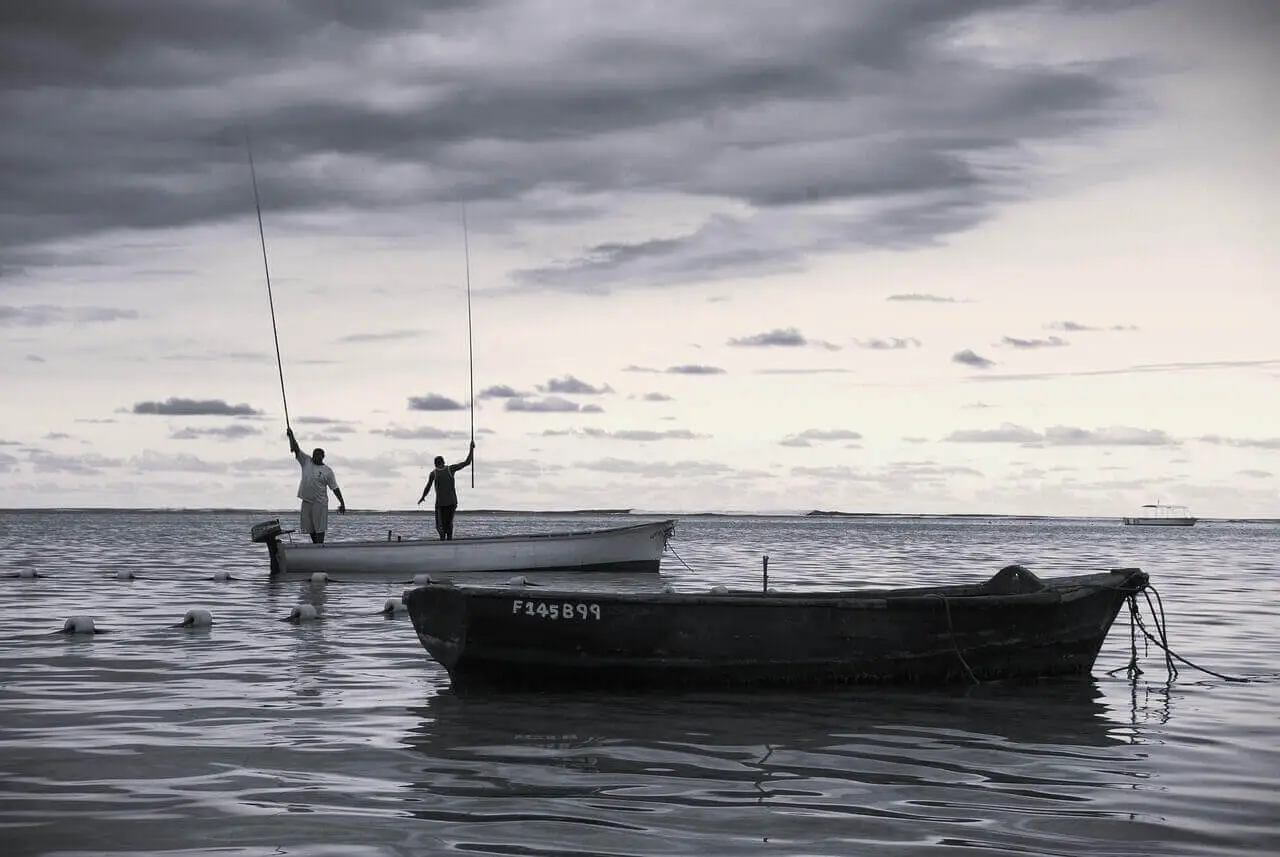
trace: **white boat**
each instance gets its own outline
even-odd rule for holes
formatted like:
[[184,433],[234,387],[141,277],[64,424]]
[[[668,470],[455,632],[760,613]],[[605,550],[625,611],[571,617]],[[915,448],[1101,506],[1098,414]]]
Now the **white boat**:
[[1193,526],[1198,520],[1194,517],[1190,516],[1188,508],[1184,506],[1157,504],[1145,504],[1140,508],[1151,511],[1138,516],[1128,516],[1123,518],[1123,524],[1131,526]]
[[251,541],[267,544],[272,577],[311,575],[322,572],[334,576],[379,577],[409,580],[421,574],[438,575],[481,572],[573,571],[639,573],[656,573],[675,524],[673,520],[652,521],[613,528],[449,539],[415,539],[338,541],[321,543],[282,541],[279,537],[293,531],[282,530],[278,518],[253,525]]

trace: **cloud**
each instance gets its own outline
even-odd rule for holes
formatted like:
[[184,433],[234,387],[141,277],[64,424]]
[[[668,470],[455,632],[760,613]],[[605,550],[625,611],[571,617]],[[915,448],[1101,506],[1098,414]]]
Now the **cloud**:
[[814,340],[806,338],[796,327],[784,328],[776,328],[770,331],[737,338],[730,338],[727,342],[728,346],[739,347],[754,347],[758,348],[775,347],[802,347],[811,346],[833,351],[840,350],[840,346],[824,340]]
[[820,429],[807,429],[801,432],[789,435],[780,440],[779,445],[791,447],[809,447],[815,442],[838,441],[857,441],[862,439],[863,435],[855,431],[843,429],[826,430]]
[[853,371],[845,368],[833,367],[824,367],[810,368],[798,367],[796,368],[770,368],[754,370],[754,374],[771,375],[806,375],[829,374],[849,374]]
[[710,435],[695,433],[686,429],[652,430],[627,429],[611,431],[595,428],[584,429],[548,430],[541,432],[542,436],[572,436],[599,439],[639,442],[648,442],[666,440],[696,440],[709,438]]
[[1018,349],[1037,349],[1049,347],[1061,347],[1069,345],[1068,341],[1056,336],[1052,336],[1047,339],[1029,339],[1006,336],[1002,338],[1000,344]]
[[918,339],[911,337],[904,338],[894,337],[887,339],[880,338],[858,339],[854,340],[855,345],[860,348],[872,350],[901,350],[913,347],[918,347],[922,344]]
[[196,400],[177,397],[171,397],[162,402],[146,401],[136,403],[132,408],[132,413],[139,414],[182,416],[248,416],[261,415],[262,412],[253,408],[247,404],[232,405],[222,400]]
[[1067,426],[1055,426],[1047,428],[1043,433],[1015,424],[1005,423],[999,428],[986,430],[956,430],[945,436],[944,441],[960,443],[977,443],[1020,444],[1024,446],[1120,446],[1124,447],[1141,446],[1177,446],[1180,442],[1162,430],[1143,429],[1123,426],[1115,426],[1091,430]]
[[632,364],[625,367],[621,370],[625,372],[642,373],[656,373],[661,370]]
[[609,457],[592,460],[575,462],[573,467],[603,472],[638,476],[642,478],[672,478],[677,477],[690,478],[726,476],[734,472],[734,468],[720,462],[688,460],[676,461],[644,461],[640,462]]
[[674,401],[673,397],[660,392],[649,392],[640,397],[642,401],[651,402],[667,402]]
[[1130,325],[1093,326],[1068,320],[1055,322],[1045,325],[1046,329],[1068,332],[1124,331],[1134,331],[1138,329],[1136,326]]
[[[131,310],[97,307],[70,308],[45,305],[19,307],[0,304],[0,327],[8,326],[19,327],[42,327],[63,324],[104,323],[122,320],[133,320],[140,317],[136,311]],[[4,239],[0,238],[0,248]]]
[[1246,361],[1220,361],[1182,362],[1159,364],[1141,364],[1112,369],[1070,371],[1038,373],[992,374],[980,376],[972,376],[971,380],[987,382],[1047,380],[1066,377],[1084,377],[1200,371],[1225,370],[1263,367],[1280,364],[1280,360],[1250,360]]
[[718,366],[695,364],[686,364],[668,367],[665,371],[670,374],[699,375],[711,375],[726,374],[726,370]]
[[977,368],[984,369],[996,365],[994,361],[979,355],[970,349],[965,349],[952,355],[952,362]]
[[520,391],[508,385],[493,385],[482,390],[477,396],[478,399],[491,399],[522,398],[527,397],[531,394]]
[[227,441],[240,439],[261,434],[263,430],[239,423],[228,426],[220,427],[198,428],[188,427],[171,432],[169,438],[176,440],[193,440],[205,438],[210,438]]
[[1238,475],[1255,479],[1268,479],[1273,478],[1274,474],[1268,471],[1257,469],[1244,469],[1236,471]]
[[43,439],[48,440],[58,440],[69,439],[73,436],[64,432],[50,432],[45,435]]
[[571,375],[567,375],[561,378],[549,380],[546,384],[536,386],[539,391],[545,393],[569,395],[600,395],[613,392],[612,388],[606,384],[599,387],[594,386]]
[[892,302],[918,302],[941,303],[955,303],[959,302],[955,298],[923,293],[906,293],[902,294],[892,294],[885,299]]
[[370,433],[402,440],[432,440],[455,439],[461,440],[469,438],[469,433],[461,430],[446,430],[433,427],[391,427],[380,429],[372,429]]
[[27,354],[24,359],[26,362],[39,363],[44,363],[47,361],[42,357],[35,354]]
[[1213,445],[1271,450],[1280,450],[1280,437],[1274,438],[1231,438],[1213,434],[1196,437],[1197,441]]
[[358,333],[342,336],[336,341],[344,343],[384,342],[419,338],[423,335],[422,331],[400,329],[378,332]]
[[506,400],[504,407],[506,411],[533,413],[602,413],[603,409],[598,405],[594,404],[582,405],[557,395],[551,395],[540,399],[534,398],[510,398]]
[[295,425],[315,425],[336,426],[341,425],[350,426],[349,421],[341,419],[323,416],[309,415],[292,417],[292,423]]
[[[704,283],[729,276],[801,269],[810,256],[846,251],[927,248],[989,219],[1037,186],[1041,163],[1030,154],[1043,146],[1082,143],[1127,121],[1142,107],[1131,90],[1147,68],[1130,58],[1053,62],[1047,55],[1010,58],[1005,44],[1025,23],[1017,13],[1058,12],[1059,4],[987,0],[947,3],[807,3],[803,16],[776,4],[701,4],[678,17],[646,4],[566,17],[558,3],[529,1],[411,4],[184,4],[181,13],[142,3],[73,2],[8,15],[0,37],[8,99],[1,193],[10,204],[0,226],[0,266],[9,271],[52,263],[66,244],[120,231],[167,230],[243,218],[248,194],[241,127],[251,127],[265,203],[284,214],[330,211],[403,218],[407,208],[475,199],[508,206],[526,200],[526,214],[576,230],[639,199],[664,198],[705,214],[638,237],[595,237],[560,260],[512,275],[519,286],[599,292],[620,284]],[[534,203],[555,193],[564,203]]]
[[465,404],[439,394],[430,393],[423,396],[416,396],[408,398],[408,406],[410,410],[435,412],[465,410]]

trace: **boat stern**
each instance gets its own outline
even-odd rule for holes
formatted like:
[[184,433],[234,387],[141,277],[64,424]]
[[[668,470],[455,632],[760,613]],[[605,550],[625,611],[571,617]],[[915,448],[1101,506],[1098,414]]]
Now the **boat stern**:
[[418,639],[430,656],[444,667],[452,675],[464,652],[468,622],[468,607],[466,598],[459,588],[451,584],[429,584],[408,590],[404,594],[404,601]]

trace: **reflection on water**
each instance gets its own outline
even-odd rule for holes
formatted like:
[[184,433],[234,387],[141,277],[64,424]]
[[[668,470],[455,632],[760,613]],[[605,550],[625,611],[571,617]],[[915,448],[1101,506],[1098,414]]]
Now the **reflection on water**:
[[[1280,662],[1275,528],[1232,524],[1144,534],[1104,521],[681,519],[674,544],[689,568],[668,557],[661,580],[683,590],[759,585],[760,554],[770,553],[770,585],[782,589],[981,580],[1014,561],[1044,576],[1134,565],[1145,568],[1163,595],[1174,650],[1218,671],[1262,680],[1232,685],[1188,667],[1170,684],[1155,650],[1140,658],[1144,674],[1127,681],[1128,630],[1123,612],[1091,680],[932,690],[856,688],[809,693],[645,694],[451,694],[444,672],[424,655],[404,614],[388,618],[380,609],[400,584],[267,582],[265,551],[247,541],[248,527],[263,515],[125,514],[4,514],[0,516],[0,573],[36,567],[46,578],[0,580],[0,852],[14,857],[60,854],[609,854],[918,854],[961,844],[980,854],[1138,855],[1271,854],[1279,837],[1276,663]],[[607,525],[609,520],[511,518],[463,520],[459,527],[488,532]],[[340,538],[414,531],[425,517],[346,516]],[[660,583],[651,577],[570,576],[553,584],[643,589]],[[92,615],[105,634],[76,638],[56,633],[67,615]],[[193,606],[211,610],[212,628],[172,627]],[[318,620],[285,621],[297,603],[315,605]],[[217,570],[233,571],[234,582],[211,580]],[[114,579],[125,568],[139,579]]]

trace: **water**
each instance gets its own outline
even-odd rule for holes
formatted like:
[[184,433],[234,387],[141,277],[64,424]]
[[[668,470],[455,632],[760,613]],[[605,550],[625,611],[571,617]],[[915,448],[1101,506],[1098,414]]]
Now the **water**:
[[[1279,586],[1280,527],[1207,523],[1188,529],[1128,529],[1113,521],[691,518],[679,521],[673,546],[687,565],[668,555],[662,577],[680,589],[759,585],[761,554],[770,553],[770,586],[781,589],[981,580],[1015,560],[1042,575],[1140,565],[1163,596],[1173,649],[1202,668],[1259,681],[1234,684],[1183,664],[1172,684],[1153,648],[1137,681],[1105,672],[1128,663],[1129,638],[1123,613],[1090,680],[922,691],[868,688],[826,693],[454,696],[443,671],[426,657],[405,616],[380,613],[403,586],[381,583],[268,583],[264,549],[247,538],[260,514],[132,513],[0,513],[0,574],[37,569],[42,579],[0,579],[0,855],[395,855],[452,853],[514,855],[914,855],[931,853],[1073,855],[1258,855],[1280,853]],[[351,515],[334,521],[332,539],[430,531],[427,516]],[[459,519],[459,534],[577,528],[617,519],[508,517]],[[83,638],[58,634],[66,617],[90,614],[103,633]],[[317,604],[323,619],[301,626],[284,621],[299,600]],[[211,628],[171,627],[197,606],[211,610]],[[654,586],[642,580],[595,579],[590,586]],[[218,569],[239,579],[215,583]]]

